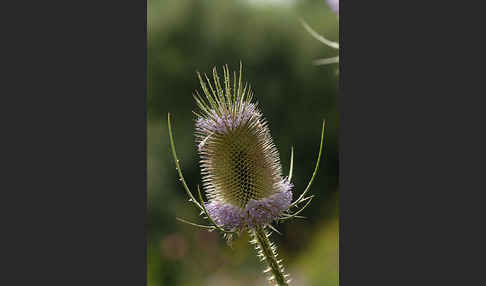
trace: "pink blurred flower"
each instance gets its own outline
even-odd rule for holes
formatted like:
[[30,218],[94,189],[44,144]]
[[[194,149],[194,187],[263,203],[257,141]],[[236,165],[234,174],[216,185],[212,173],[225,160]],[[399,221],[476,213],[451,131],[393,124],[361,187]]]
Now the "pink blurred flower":
[[339,0],[327,0],[327,2],[331,9],[332,10],[336,13],[339,14]]

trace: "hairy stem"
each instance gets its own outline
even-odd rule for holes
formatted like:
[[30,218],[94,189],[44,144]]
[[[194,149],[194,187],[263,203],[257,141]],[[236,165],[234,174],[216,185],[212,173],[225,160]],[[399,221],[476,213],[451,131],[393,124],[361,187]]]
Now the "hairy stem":
[[267,273],[271,271],[273,275],[268,280],[274,280],[278,286],[288,286],[289,280],[287,280],[288,275],[284,274],[284,269],[280,262],[282,261],[277,259],[276,246],[271,242],[268,237],[270,234],[265,231],[263,227],[258,227],[253,230],[249,231],[253,237],[251,243],[256,244],[256,248],[258,252],[258,257],[267,264],[268,268],[263,273]]

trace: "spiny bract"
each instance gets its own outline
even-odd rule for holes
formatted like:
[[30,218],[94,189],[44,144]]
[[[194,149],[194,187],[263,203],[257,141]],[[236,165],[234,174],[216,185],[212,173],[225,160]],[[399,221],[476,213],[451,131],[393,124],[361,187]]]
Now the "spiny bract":
[[196,91],[195,99],[201,111],[195,113],[197,117],[195,125],[196,141],[200,158],[204,189],[209,200],[205,205],[210,216],[218,225],[229,230],[241,230],[245,228],[253,229],[258,226],[264,226],[269,224],[280,216],[282,212],[288,210],[292,200],[291,184],[288,179],[282,176],[282,171],[278,152],[272,140],[267,123],[258,108],[257,103],[252,103],[253,93],[246,83],[242,88],[241,65],[238,83],[235,71],[232,84],[227,66],[224,67],[224,86],[221,85],[216,69],[213,69],[213,85],[206,75],[206,84],[199,73],[198,74],[205,97],[203,97]]

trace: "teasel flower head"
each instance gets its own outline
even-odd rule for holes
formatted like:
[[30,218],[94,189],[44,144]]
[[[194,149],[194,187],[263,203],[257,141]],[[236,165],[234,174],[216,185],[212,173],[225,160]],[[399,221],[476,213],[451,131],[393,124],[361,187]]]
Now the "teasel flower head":
[[195,99],[200,109],[196,114],[196,140],[201,161],[201,168],[204,189],[209,200],[206,207],[211,218],[223,228],[241,230],[247,228],[251,229],[260,226],[268,225],[288,209],[292,201],[291,182],[283,176],[278,152],[272,140],[267,122],[263,117],[257,103],[252,102],[253,95],[251,89],[247,84],[242,89],[241,76],[236,83],[236,74],[231,82],[228,67],[224,67],[224,86],[220,85],[217,71],[213,69],[214,87],[209,79],[206,84],[199,75],[204,93],[204,97],[197,93]]
[[[233,236],[247,230],[253,239],[249,242],[254,244],[260,259],[269,267],[263,272],[271,275],[268,280],[280,286],[287,286],[290,281],[289,276],[277,256],[276,245],[268,239],[270,233],[267,228],[279,233],[272,225],[273,222],[279,222],[295,218],[302,218],[299,214],[309,205],[314,195],[306,196],[317,173],[322,152],[324,133],[324,121],[322,127],[320,147],[314,172],[305,190],[292,202],[292,193],[293,147],[291,150],[289,176],[283,177],[278,151],[272,140],[267,122],[263,117],[257,103],[252,101],[253,93],[249,84],[242,85],[242,66],[240,62],[239,78],[234,71],[232,80],[227,66],[223,67],[224,75],[222,85],[216,69],[213,69],[213,84],[205,74],[205,80],[198,74],[203,92],[202,97],[197,90],[194,97],[199,109],[193,113],[196,115],[195,124],[196,144],[200,159],[203,186],[208,202],[204,201],[201,189],[197,186],[198,200],[194,197],[187,184],[182,173],[176,152],[171,123],[171,117],[168,113],[168,124],[170,144],[179,178],[191,202],[196,206],[210,223],[210,225],[202,225],[178,218],[181,221],[210,231],[217,230],[222,233],[230,243]],[[294,212],[291,208],[298,208]]]
[[[231,234],[266,226],[276,231],[270,224],[275,221],[279,222],[294,218],[308,206],[314,196],[306,196],[317,173],[323,146],[324,126],[323,122],[320,148],[315,169],[311,179],[303,193],[293,202],[292,185],[291,181],[293,165],[293,147],[291,151],[289,176],[284,177],[277,149],[273,142],[268,125],[256,103],[253,99],[253,93],[248,83],[242,84],[242,64],[240,63],[239,77],[234,71],[232,79],[227,65],[223,67],[224,76],[222,84],[217,71],[213,68],[213,82],[204,74],[205,79],[197,72],[203,92],[202,96],[197,90],[193,96],[199,109],[193,113],[196,115],[195,126],[196,144],[200,159],[203,186],[208,202],[204,201],[201,191],[198,185],[198,201],[192,194],[182,174],[176,152],[170,119],[170,114],[168,114],[168,126],[172,152],[180,179],[190,199],[213,225],[208,226],[200,225],[177,218],[181,221],[210,230],[220,230],[231,240]],[[304,206],[299,210],[293,212],[289,209],[305,202]]]

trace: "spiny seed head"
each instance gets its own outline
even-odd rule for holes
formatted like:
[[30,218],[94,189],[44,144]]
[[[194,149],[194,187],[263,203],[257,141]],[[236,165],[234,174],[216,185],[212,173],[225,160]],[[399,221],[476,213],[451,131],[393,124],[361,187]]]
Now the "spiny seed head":
[[200,96],[198,92],[194,97],[201,111],[196,112],[196,142],[198,146],[204,189],[209,200],[206,206],[209,214],[216,223],[228,229],[254,228],[255,226],[269,224],[283,212],[288,209],[292,199],[291,184],[287,179],[282,177],[282,172],[278,152],[272,140],[267,123],[258,108],[257,103],[251,103],[253,94],[247,84],[242,89],[240,63],[240,71],[238,84],[235,71],[232,85],[228,66],[223,67],[224,73],[224,86],[221,85],[216,69],[213,69],[213,85],[206,75],[206,83],[198,72],[198,74],[205,97]]

